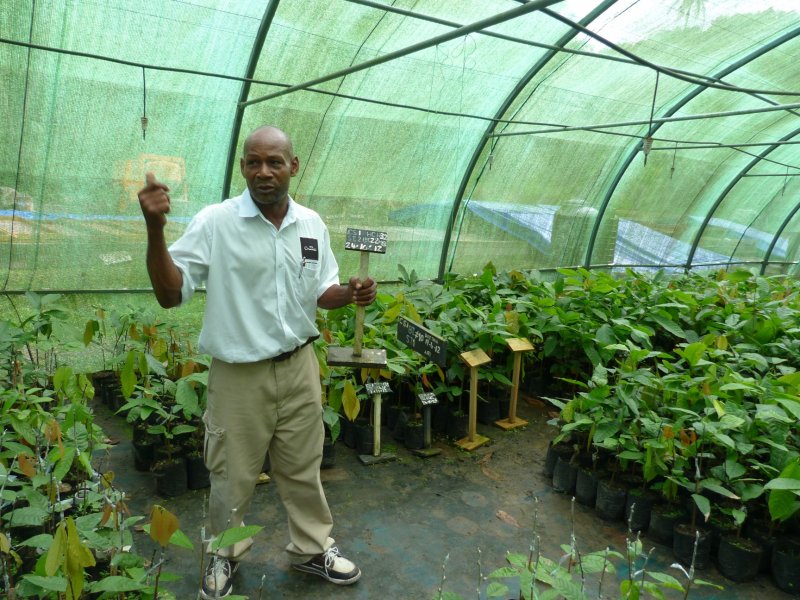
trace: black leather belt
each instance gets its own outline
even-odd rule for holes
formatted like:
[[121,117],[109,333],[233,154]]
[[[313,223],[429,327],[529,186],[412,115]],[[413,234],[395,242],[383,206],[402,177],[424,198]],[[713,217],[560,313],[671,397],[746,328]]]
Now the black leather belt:
[[269,359],[272,362],[281,362],[286,360],[290,358],[300,350],[306,346],[312,343],[319,338],[319,335],[308,338],[303,344],[291,350],[284,352],[273,357]]

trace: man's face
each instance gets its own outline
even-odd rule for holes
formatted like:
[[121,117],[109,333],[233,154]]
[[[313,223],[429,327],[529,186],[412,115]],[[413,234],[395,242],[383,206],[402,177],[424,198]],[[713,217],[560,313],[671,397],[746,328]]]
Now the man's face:
[[241,172],[246,181],[252,199],[258,204],[264,206],[275,206],[284,201],[288,194],[290,179],[298,172],[299,164],[297,157],[292,155],[289,145],[284,137],[278,132],[271,130],[262,130],[251,137],[245,148],[245,153],[240,162]]

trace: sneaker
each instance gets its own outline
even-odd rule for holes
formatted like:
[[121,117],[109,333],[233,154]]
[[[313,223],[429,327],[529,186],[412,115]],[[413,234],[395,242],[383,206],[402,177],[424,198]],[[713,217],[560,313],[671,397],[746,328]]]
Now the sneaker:
[[294,564],[293,567],[298,570],[318,575],[330,582],[339,585],[348,585],[354,583],[360,579],[361,572],[356,565],[346,558],[340,555],[337,547],[332,547],[323,553],[315,556],[310,560],[304,563]]
[[224,558],[216,556],[212,556],[206,569],[202,584],[201,593],[201,597],[205,600],[214,600],[227,597],[232,593],[232,578],[238,567],[238,563],[234,563]]

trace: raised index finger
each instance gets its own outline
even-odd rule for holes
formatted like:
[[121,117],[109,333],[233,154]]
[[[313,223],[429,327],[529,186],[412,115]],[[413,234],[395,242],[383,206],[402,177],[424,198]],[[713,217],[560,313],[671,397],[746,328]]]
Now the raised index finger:
[[169,191],[168,187],[157,180],[153,172],[147,172],[145,176],[146,187],[151,188],[161,188],[165,191]]

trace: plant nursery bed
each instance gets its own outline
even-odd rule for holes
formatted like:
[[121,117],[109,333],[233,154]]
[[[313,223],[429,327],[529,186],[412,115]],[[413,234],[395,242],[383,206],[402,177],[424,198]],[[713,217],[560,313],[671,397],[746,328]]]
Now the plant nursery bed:
[[[552,480],[544,475],[546,450],[553,433],[546,405],[522,402],[517,414],[529,423],[527,427],[507,431],[491,425],[478,425],[478,432],[491,441],[472,452],[465,452],[444,439],[435,438],[433,446],[441,453],[425,459],[393,444],[387,431],[383,449],[396,455],[396,460],[365,467],[356,450],[337,442],[335,465],[321,472],[334,523],[333,537],[342,553],[358,564],[364,575],[354,586],[336,587],[314,576],[290,570],[284,547],[288,543],[286,517],[273,482],[258,485],[246,524],[264,526],[235,576],[234,593],[250,598],[359,599],[426,600],[440,598],[439,589],[444,582],[442,598],[476,598],[479,579],[502,567],[511,567],[506,553],[528,557],[531,544],[537,544],[543,557],[559,564],[574,533],[578,551],[583,555],[607,549],[625,554],[627,532],[622,522],[602,521],[593,510],[552,489]],[[194,542],[195,552],[170,546],[165,568],[181,577],[163,584],[180,599],[195,597],[199,580],[200,540],[208,489],[192,490],[173,498],[158,497],[153,475],[133,469],[133,448],[123,420],[99,406],[97,418],[108,434],[123,440],[109,452],[99,467],[116,472],[115,484],[129,491],[131,512],[148,515],[153,504],[161,504],[178,517],[181,530]],[[688,598],[778,600],[792,597],[776,588],[767,574],[751,582],[738,584],[721,576],[713,566],[696,574],[699,578],[725,587],[692,587]],[[685,586],[685,576],[675,567],[671,548],[649,541],[645,532],[642,536],[644,552],[652,551],[646,568],[673,576]],[[618,571],[616,575],[605,575],[602,598],[619,598],[620,582],[627,576],[628,567],[619,559],[611,559]],[[136,533],[133,541],[141,555],[149,556],[154,545],[146,533]],[[597,598],[598,578],[590,575],[586,581],[586,598]],[[683,593],[665,589],[665,598],[683,598]],[[582,580],[577,575],[571,580],[580,586]],[[540,594],[547,587],[537,584]]]

